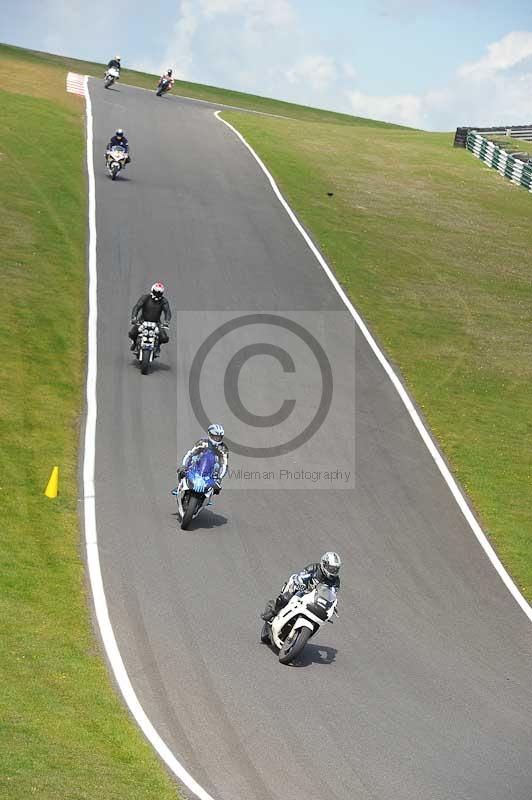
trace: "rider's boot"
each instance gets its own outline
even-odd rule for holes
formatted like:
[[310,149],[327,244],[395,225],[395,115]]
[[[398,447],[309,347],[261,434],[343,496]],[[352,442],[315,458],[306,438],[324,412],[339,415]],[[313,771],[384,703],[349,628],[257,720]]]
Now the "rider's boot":
[[282,608],[286,605],[286,602],[281,594],[274,600],[270,600],[267,604],[264,611],[260,616],[265,622],[271,622]]

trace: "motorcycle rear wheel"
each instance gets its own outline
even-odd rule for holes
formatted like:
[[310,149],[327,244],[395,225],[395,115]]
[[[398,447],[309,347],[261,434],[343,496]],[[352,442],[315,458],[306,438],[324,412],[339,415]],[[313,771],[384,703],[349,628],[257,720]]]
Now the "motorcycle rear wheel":
[[181,529],[186,530],[191,522],[198,505],[198,498],[194,495],[190,494],[188,498],[188,502],[181,523]]
[[279,653],[279,661],[283,664],[289,664],[299,656],[311,635],[312,631],[308,627],[299,628],[292,640],[290,634],[289,636]]

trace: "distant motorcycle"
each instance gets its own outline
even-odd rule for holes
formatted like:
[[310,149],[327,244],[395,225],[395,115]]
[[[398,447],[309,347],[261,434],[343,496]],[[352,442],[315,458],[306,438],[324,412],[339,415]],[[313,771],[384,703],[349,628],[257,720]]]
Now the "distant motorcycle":
[[149,367],[155,358],[159,357],[159,327],[157,323],[145,321],[138,325],[138,333],[135,352],[137,358],[141,365],[141,375],[147,375]]
[[157,97],[161,97],[165,93],[169,91],[171,87],[171,81],[163,77],[159,82],[157,87],[156,94]]
[[181,524],[181,529],[186,530],[191,522],[207,506],[217,484],[214,477],[216,465],[216,457],[212,450],[206,450],[199,458],[195,464],[191,465],[173,493],[177,499],[178,514]]
[[113,85],[117,81],[119,80],[120,76],[120,71],[115,67],[111,67],[107,69],[105,74],[104,83],[106,89]]
[[124,147],[119,145],[113,145],[110,150],[107,150],[106,155],[106,162],[107,168],[111,176],[112,180],[115,180],[118,174],[126,165],[128,156]]
[[309,639],[314,636],[325,622],[332,622],[332,616],[336,613],[337,601],[337,594],[331,587],[324,583],[319,583],[314,590],[307,592],[297,592],[271,622],[265,622],[261,631],[261,639],[263,643],[273,644],[279,651],[279,661],[283,664],[288,664],[296,659],[300,655]]

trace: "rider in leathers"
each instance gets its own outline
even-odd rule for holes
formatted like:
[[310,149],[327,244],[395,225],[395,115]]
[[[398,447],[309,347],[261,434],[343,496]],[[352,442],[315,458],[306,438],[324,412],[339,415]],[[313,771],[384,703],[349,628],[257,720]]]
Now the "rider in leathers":
[[264,621],[271,622],[281,609],[285,607],[296,592],[301,591],[306,593],[311,591],[320,583],[325,583],[337,592],[340,588],[340,581],[339,572],[341,565],[340,556],[334,552],[326,552],[319,561],[308,565],[301,571],[290,576],[276,599],[268,601],[265,609],[261,616]]
[[120,56],[116,55],[109,61],[107,65],[107,69],[114,68],[118,69],[119,72],[121,69],[121,61]]
[[214,494],[219,494],[221,490],[221,483],[227,471],[229,451],[223,440],[224,430],[222,426],[218,424],[213,424],[208,427],[207,437],[202,438],[196,442],[192,448],[186,453],[182,460],[182,464],[177,470],[178,479],[181,480],[191,465],[195,463],[206,450],[210,449],[214,452],[216,459],[216,463],[213,476],[215,483]]
[[164,313],[164,321],[163,325],[159,325],[159,345],[168,343],[169,339],[166,329],[172,317],[170,306],[168,301],[164,296],[165,287],[162,283],[158,282],[151,286],[150,294],[146,294],[141,296],[133,308],[131,315],[131,323],[132,327],[129,332],[129,337],[132,341],[131,350],[135,351],[138,334],[138,326],[142,321],[160,323],[161,317]]

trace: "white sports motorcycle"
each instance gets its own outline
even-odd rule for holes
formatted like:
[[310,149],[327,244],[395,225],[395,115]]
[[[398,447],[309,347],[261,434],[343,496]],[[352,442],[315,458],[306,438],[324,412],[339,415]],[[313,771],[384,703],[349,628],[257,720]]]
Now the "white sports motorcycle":
[[112,86],[115,81],[119,80],[120,75],[120,71],[115,67],[111,67],[106,70],[104,81],[105,88]]
[[107,150],[106,155],[106,162],[107,168],[111,176],[112,180],[115,180],[120,170],[124,169],[126,165],[128,155],[124,147],[120,145],[113,145],[110,150]]
[[279,651],[279,662],[287,665],[299,656],[308,640],[317,633],[321,626],[326,622],[332,622],[332,618],[337,611],[337,596],[336,591],[325,583],[319,583],[314,589],[308,592],[300,591],[294,594],[286,606],[282,608],[272,621],[264,623],[261,633],[261,642],[273,644]]

